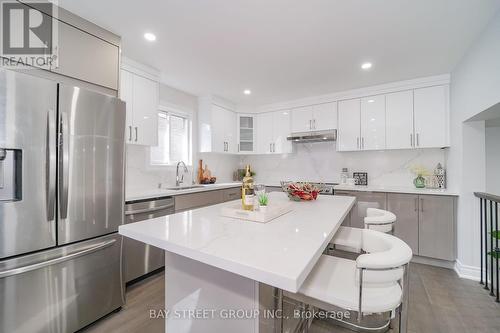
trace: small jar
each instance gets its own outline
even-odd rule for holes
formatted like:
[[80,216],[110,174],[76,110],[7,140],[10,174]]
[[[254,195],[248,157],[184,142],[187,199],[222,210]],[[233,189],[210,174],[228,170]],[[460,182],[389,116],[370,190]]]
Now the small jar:
[[340,182],[342,185],[346,185],[347,184],[347,180],[349,177],[349,173],[347,168],[342,168],[342,171],[340,177]]

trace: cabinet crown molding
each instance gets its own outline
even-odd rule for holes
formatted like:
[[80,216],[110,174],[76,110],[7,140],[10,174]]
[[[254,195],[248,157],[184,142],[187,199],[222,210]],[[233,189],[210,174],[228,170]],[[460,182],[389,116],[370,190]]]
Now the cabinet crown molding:
[[256,113],[268,112],[295,108],[344,100],[358,98],[395,92],[439,85],[446,85],[450,84],[450,74],[443,74],[434,76],[424,77],[407,80],[393,82],[361,88],[348,90],[322,95],[276,103],[259,106],[256,110]]
[[160,72],[156,69],[147,65],[145,65],[122,55],[121,60],[121,64],[120,68],[122,69],[152,80],[158,82],[160,81]]

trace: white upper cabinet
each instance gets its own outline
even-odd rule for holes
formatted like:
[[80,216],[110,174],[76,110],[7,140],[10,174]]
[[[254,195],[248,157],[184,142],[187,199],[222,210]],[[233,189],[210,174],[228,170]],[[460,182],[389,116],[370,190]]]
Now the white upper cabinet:
[[449,146],[449,85],[438,85],[429,87],[415,89],[356,99],[346,100],[338,102],[338,151],[398,149],[429,148],[440,148]]
[[257,151],[256,142],[256,116],[249,114],[237,114],[237,130],[238,140],[237,138],[238,146],[238,153],[244,154],[253,153]]
[[360,99],[352,99],[338,102],[338,126],[339,130],[337,140],[337,147],[338,151],[354,151],[360,149],[360,128],[361,120],[360,115],[361,103]]
[[257,144],[258,146],[257,153],[264,154],[275,154],[292,153],[292,144],[287,139],[287,137],[290,133],[290,111],[276,111],[274,112],[264,113],[256,115],[257,121]]
[[448,86],[433,86],[414,90],[414,117],[415,139],[414,146],[417,148],[439,148],[449,146],[449,128],[448,123],[449,119],[448,110],[448,96],[449,90]]
[[336,129],[337,127],[336,101],[331,103],[326,103],[296,108],[292,110],[291,119],[291,132],[295,133],[300,132],[305,132]]
[[158,121],[157,117],[159,98],[159,84],[158,82],[127,70],[121,70],[120,87],[120,98],[126,102],[126,122],[125,137],[126,143],[131,144],[154,146],[158,145]]
[[386,124],[385,126],[386,118],[385,112],[386,110],[385,95],[380,95],[363,98],[361,100],[361,120],[360,125],[361,132],[359,146],[361,150],[376,150],[385,149],[386,145]]
[[386,143],[387,149],[408,149],[413,148],[414,143],[413,112],[413,90],[406,91],[391,93],[386,95]]
[[211,131],[212,135],[210,152],[220,152],[220,153],[228,151],[227,142],[227,137],[226,128],[232,124],[228,123],[230,118],[229,111],[217,105],[213,105],[211,112]]
[[268,154],[272,153],[273,131],[273,113],[263,113],[256,116],[257,120],[257,152],[261,154]]
[[295,133],[311,131],[313,129],[312,125],[313,117],[313,106],[307,106],[303,107],[292,109],[291,122],[291,132]]
[[204,99],[200,100],[200,105],[198,121],[199,139],[199,146],[200,152],[232,153],[236,154],[238,150],[237,137],[237,128],[236,130],[237,117],[236,113],[222,106],[215,104],[209,99]]
[[286,139],[290,134],[290,111],[277,111],[272,113],[273,115],[273,153],[280,153],[280,154],[292,152],[292,143]]
[[335,102],[330,103],[318,104],[313,106],[313,121],[312,125],[314,130],[326,130],[337,129],[337,103]]

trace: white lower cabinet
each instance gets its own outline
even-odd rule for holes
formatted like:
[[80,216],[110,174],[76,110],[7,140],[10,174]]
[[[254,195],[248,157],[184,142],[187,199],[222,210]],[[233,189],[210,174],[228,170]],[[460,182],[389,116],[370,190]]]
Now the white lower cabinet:
[[131,144],[154,146],[158,145],[158,122],[159,84],[158,82],[126,70],[121,70],[120,87],[120,98],[126,102],[126,122],[125,137],[126,143]]
[[257,139],[258,153],[263,154],[277,154],[292,153],[292,143],[286,139],[290,134],[290,111],[274,111],[276,112],[263,113],[257,115]]

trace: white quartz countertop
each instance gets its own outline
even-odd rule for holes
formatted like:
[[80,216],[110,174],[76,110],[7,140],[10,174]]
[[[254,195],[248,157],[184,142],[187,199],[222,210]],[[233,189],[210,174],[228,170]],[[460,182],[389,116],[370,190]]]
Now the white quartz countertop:
[[239,187],[241,186],[241,182],[233,182],[229,183],[219,183],[203,185],[197,184],[193,186],[201,186],[187,189],[176,190],[160,189],[143,190],[137,191],[133,191],[133,193],[127,193],[126,198],[127,202],[131,201],[171,196],[193,193],[230,188]]
[[363,186],[355,185],[357,186],[343,185],[335,185],[333,190],[340,191],[342,190],[347,191],[354,191],[377,192],[397,193],[420,194],[435,195],[454,196],[458,196],[458,193],[444,189],[420,189],[412,187],[394,186]]
[[[221,216],[220,211],[223,206],[237,204],[238,200],[130,224],[120,226],[119,233],[127,237],[161,248],[165,250],[227,271],[292,292],[297,292],[323,251],[354,204],[356,198],[347,196],[319,196],[318,200],[310,202],[291,202],[294,210],[267,223],[260,223],[225,217]],[[269,194],[271,206],[274,202],[289,201],[284,193],[275,192]]]

